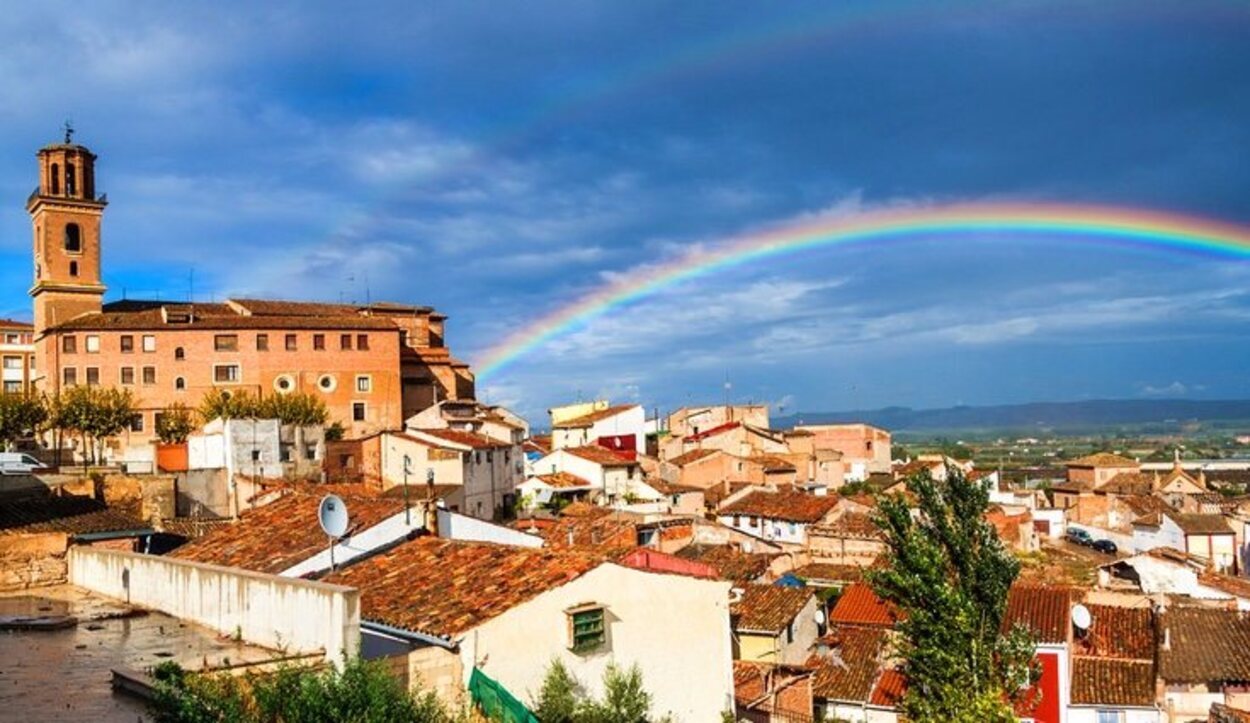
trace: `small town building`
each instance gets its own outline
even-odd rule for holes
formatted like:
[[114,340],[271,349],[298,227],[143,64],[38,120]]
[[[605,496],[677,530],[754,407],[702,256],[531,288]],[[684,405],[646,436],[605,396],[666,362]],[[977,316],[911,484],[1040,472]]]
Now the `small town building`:
[[730,609],[735,648],[734,659],[754,662],[798,665],[808,659],[819,635],[823,621],[816,596],[809,589],[775,585],[750,584],[735,590],[736,597],[732,603]]

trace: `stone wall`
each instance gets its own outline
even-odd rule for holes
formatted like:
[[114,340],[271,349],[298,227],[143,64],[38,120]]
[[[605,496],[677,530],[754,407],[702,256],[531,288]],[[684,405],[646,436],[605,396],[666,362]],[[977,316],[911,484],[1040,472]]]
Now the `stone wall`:
[[0,536],[0,592],[12,592],[65,583],[67,579],[67,536],[63,533],[36,533]]

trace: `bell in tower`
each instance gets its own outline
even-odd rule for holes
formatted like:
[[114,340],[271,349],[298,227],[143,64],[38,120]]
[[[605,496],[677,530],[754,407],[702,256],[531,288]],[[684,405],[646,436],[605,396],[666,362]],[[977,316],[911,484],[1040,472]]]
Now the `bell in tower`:
[[73,141],[74,129],[66,123],[63,141],[47,145],[38,151],[39,185],[28,198],[27,211],[31,215],[34,238],[34,282],[30,292],[34,300],[35,336],[40,336],[49,328],[86,313],[100,312],[105,288],[101,282],[100,247],[101,220],[106,203],[104,196],[97,197],[95,186],[95,156],[85,147]]

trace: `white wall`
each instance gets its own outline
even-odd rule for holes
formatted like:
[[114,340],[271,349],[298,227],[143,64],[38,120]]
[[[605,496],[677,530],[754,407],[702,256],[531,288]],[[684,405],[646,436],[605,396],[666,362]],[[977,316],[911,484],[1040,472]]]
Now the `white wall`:
[[1124,712],[1123,723],[1159,723],[1162,719],[1160,711],[1156,709],[1120,708],[1113,706],[1097,706],[1093,707],[1070,707],[1067,712],[1067,723],[1098,723],[1098,710],[1118,710]]
[[590,430],[589,439],[593,441],[606,436],[615,436],[631,434],[635,435],[636,452],[643,455],[646,451],[645,444],[646,427],[645,410],[639,405],[630,408],[608,418],[594,423]]
[[[377,524],[349,537],[343,539],[334,545],[333,558],[334,565],[338,566],[402,539],[414,531],[424,529],[425,509],[423,504],[414,502],[408,514],[401,512],[390,517]],[[331,566],[331,556],[328,537],[326,548],[315,555],[279,573],[282,577],[300,577],[308,573],[329,570]]]
[[438,534],[441,538],[467,541],[486,542],[532,548],[542,547],[545,541],[540,537],[443,509],[438,509]]
[[1186,550],[1184,535],[1178,525],[1165,515],[1162,519],[1162,523],[1158,529],[1145,526],[1137,525],[1133,527],[1132,539],[1134,552],[1143,552],[1159,547],[1170,547],[1183,552]]
[[523,459],[520,446],[514,446],[465,452],[464,491],[464,511],[481,519],[494,519],[495,510],[505,504],[505,495],[513,494],[523,478]]
[[202,624],[224,635],[237,635],[256,645],[299,652],[323,651],[327,660],[336,664],[359,651],[360,594],[352,588],[164,557],[78,546],[69,551],[69,580],[71,584],[142,607],[154,609],[179,618]]
[[[606,563],[570,583],[543,594],[479,626],[459,642],[466,682],[474,663],[525,703],[531,703],[541,687],[548,663],[557,658],[597,698],[603,695],[602,676],[609,661],[626,668],[636,663],[642,671],[644,687],[654,696],[652,712],[657,719],[670,711],[678,722],[694,723],[719,720],[720,712],[733,706],[732,654],[728,602],[730,583],[669,574],[649,573]],[[603,650],[587,654],[575,654],[568,649],[567,608],[591,602],[605,606],[609,639]]]
[[751,524],[751,515],[739,515],[739,524],[735,527],[734,522],[735,515],[720,515],[718,520],[722,524],[750,535],[775,542],[804,545],[807,541],[806,525],[801,523],[793,523],[765,518],[756,517],[756,525]]

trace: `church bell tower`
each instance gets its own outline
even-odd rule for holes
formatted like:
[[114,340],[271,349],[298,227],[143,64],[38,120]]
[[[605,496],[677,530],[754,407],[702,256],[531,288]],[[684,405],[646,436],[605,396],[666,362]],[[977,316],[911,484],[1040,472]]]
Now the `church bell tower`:
[[64,142],[51,144],[38,150],[39,184],[28,200],[26,208],[32,219],[34,239],[34,282],[29,292],[34,301],[34,326],[36,339],[42,337],[46,330],[83,314],[101,311],[105,287],[101,281],[100,229],[106,198],[96,195],[94,163],[97,157],[86,148],[72,141],[73,129],[66,123]]

